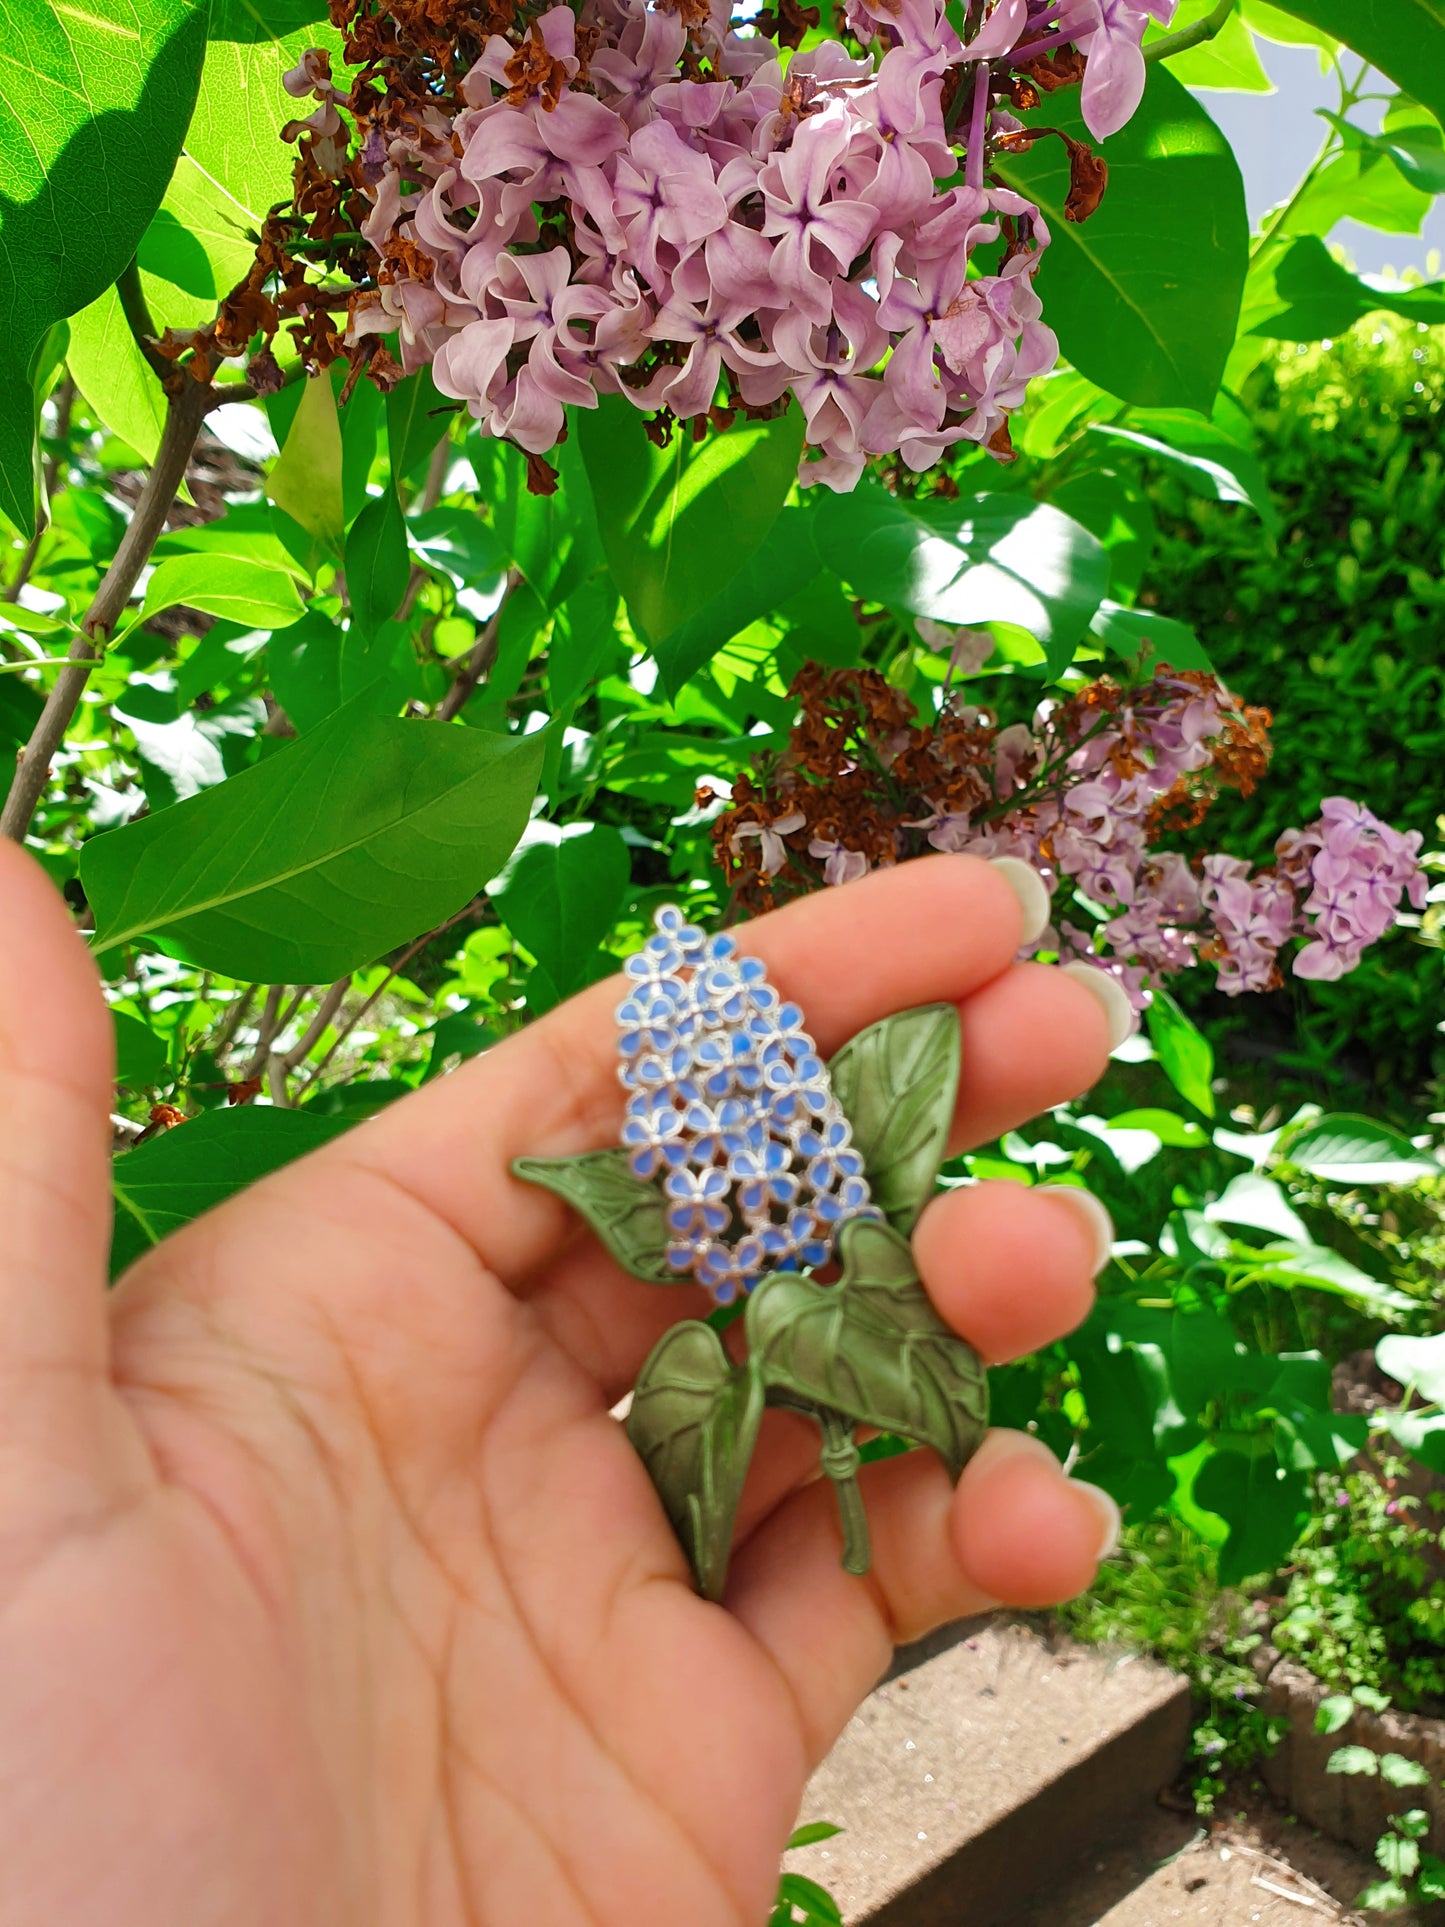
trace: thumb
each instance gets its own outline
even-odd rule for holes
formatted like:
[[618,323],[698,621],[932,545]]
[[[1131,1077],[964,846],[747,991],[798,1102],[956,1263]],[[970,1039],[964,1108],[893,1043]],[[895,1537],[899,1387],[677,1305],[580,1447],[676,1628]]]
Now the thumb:
[[0,838],[0,1447],[53,1452],[63,1434],[77,1444],[76,1422],[93,1438],[95,1397],[108,1378],[109,1358],[105,1284],[110,1221],[110,1114],[114,1038],[96,972],[62,899],[36,862],[13,844]]

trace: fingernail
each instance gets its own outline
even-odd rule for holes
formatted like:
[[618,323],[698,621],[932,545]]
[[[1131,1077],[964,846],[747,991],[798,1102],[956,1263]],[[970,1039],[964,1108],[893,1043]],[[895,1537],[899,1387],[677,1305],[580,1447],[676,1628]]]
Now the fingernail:
[[1083,1481],[1075,1480],[1070,1482],[1075,1490],[1087,1496],[1099,1515],[1101,1524],[1101,1536],[1097,1558],[1101,1562],[1111,1556],[1118,1546],[1122,1528],[1122,1516],[1119,1506],[1109,1493],[1097,1486]]
[[1042,879],[1034,868],[1023,859],[1007,856],[989,859],[991,866],[1009,886],[1019,901],[1023,916],[1022,942],[1026,944],[1036,942],[1048,926],[1051,904],[1049,893]]
[[1105,1015],[1108,1027],[1109,1047],[1111,1052],[1133,1032],[1134,1014],[1128,995],[1115,977],[1105,970],[1086,963],[1076,961],[1059,967],[1064,975],[1079,983],[1096,998]]
[[1115,1235],[1114,1225],[1109,1212],[1099,1199],[1081,1186],[1061,1183],[1049,1183],[1035,1187],[1036,1194],[1041,1193],[1067,1204],[1086,1228],[1093,1245],[1093,1267],[1091,1275],[1097,1278],[1109,1262]]

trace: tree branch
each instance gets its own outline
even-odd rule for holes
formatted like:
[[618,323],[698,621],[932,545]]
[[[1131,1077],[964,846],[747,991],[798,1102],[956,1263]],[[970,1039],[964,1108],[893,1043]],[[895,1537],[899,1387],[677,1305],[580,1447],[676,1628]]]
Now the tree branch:
[[437,707],[434,715],[437,720],[450,721],[458,714],[482,679],[492,667],[498,651],[501,619],[508,600],[522,578],[512,570],[501,602],[470,652],[460,661],[455,679]]
[[130,523],[101,582],[30,739],[23,750],[0,819],[0,834],[22,844],[49,777],[51,764],[78,707],[92,667],[126,605],[162,531],[183,478],[203,419],[218,398],[212,388],[188,379],[170,402],[160,447]]
[[137,346],[153,372],[163,382],[173,373],[172,366],[156,349],[157,331],[141,284],[137,258],[134,254],[115,284],[122,311]]
[[390,967],[380,984],[338,1027],[336,1036],[297,1094],[298,1103],[313,1089],[338,1049],[385,992],[393,980],[425,946],[459,922],[471,912],[476,901],[475,897],[442,923],[413,941]]
[[1235,10],[1236,0],[1219,0],[1211,12],[1195,23],[1143,47],[1143,57],[1147,63],[1157,62],[1188,51],[1215,38],[1222,30]]

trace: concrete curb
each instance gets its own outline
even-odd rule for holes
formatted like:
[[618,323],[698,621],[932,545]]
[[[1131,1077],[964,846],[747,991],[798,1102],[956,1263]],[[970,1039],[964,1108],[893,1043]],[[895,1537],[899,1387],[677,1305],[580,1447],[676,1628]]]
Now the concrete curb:
[[789,1856],[789,1864],[821,1881],[836,1896],[848,1922],[883,1927],[997,1927],[1029,1918],[1029,1901],[1075,1875],[1100,1847],[1140,1824],[1180,1765],[1191,1719],[1186,1682],[1148,1660],[1047,1640],[1023,1624],[999,1618],[944,1650],[891,1676],[865,1703],[807,1789],[801,1818],[841,1824],[843,1836]]

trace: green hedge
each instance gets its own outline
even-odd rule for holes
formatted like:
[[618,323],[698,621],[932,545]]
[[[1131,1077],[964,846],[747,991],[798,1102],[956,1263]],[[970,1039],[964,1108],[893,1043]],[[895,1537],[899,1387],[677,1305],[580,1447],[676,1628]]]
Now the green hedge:
[[[1270,551],[1253,516],[1189,494],[1163,473],[1150,486],[1163,533],[1140,598],[1197,626],[1220,673],[1244,697],[1274,711],[1276,754],[1269,781],[1247,802],[1226,798],[1209,821],[1211,843],[1268,862],[1278,833],[1315,815],[1324,794],[1354,794],[1399,828],[1421,830],[1428,851],[1445,840],[1445,459],[1445,353],[1439,332],[1376,315],[1337,342],[1279,352],[1254,371],[1244,395],[1283,524],[1277,553]],[[1315,1085],[1367,1087],[1395,1110],[1438,1099],[1445,1068],[1443,953],[1405,935],[1383,945],[1341,985],[1295,986],[1243,1009],[1195,990],[1193,1001],[1236,1061],[1259,1056]]]

